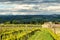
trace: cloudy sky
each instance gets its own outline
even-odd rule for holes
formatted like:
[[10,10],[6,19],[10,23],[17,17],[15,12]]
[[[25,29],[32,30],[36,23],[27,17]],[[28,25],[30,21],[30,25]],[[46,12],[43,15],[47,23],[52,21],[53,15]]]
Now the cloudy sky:
[[46,14],[44,15],[49,14],[60,14],[60,0],[0,0],[0,15],[37,15]]

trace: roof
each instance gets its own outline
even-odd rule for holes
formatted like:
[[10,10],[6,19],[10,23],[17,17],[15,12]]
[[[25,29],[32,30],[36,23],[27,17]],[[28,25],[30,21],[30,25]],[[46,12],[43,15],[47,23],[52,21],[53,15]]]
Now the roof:
[[54,24],[53,26],[56,28],[60,28],[60,24]]

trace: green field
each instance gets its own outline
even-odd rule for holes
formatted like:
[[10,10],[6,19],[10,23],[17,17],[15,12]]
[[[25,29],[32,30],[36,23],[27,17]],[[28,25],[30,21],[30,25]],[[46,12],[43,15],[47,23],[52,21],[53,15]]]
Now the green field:
[[13,24],[0,24],[0,30],[1,28],[0,33],[0,40],[58,40],[58,38],[50,29],[42,28],[41,25],[37,25],[29,24],[15,24],[17,25]]

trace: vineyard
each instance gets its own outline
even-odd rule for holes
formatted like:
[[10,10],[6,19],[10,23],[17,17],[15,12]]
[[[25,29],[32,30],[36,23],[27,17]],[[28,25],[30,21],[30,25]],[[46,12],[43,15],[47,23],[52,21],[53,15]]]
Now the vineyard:
[[0,40],[57,40],[55,36],[55,34],[54,34],[50,31],[47,29],[42,28],[41,25],[35,25],[29,24],[31,25],[27,24],[26,25],[24,24],[15,24],[17,25],[11,24],[0,24]]

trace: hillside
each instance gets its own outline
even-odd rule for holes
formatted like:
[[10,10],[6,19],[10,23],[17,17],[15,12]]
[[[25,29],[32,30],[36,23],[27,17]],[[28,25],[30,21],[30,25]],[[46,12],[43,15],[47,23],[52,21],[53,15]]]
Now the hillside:
[[54,22],[58,21],[56,22],[60,22],[60,15],[54,15],[56,14],[52,15],[0,15],[0,23],[10,22],[13,23],[15,21],[18,25],[18,23],[21,24],[25,24],[23,23],[27,24],[30,24],[31,22],[34,23],[41,23],[50,21]]

